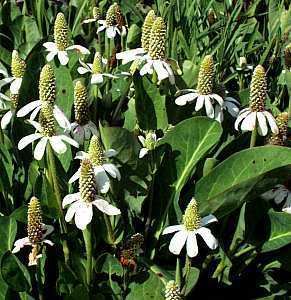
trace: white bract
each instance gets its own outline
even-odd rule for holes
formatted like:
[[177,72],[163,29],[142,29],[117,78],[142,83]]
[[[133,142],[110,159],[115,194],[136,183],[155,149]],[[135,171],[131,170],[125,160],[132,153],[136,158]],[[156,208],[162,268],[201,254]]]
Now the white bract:
[[10,83],[10,92],[13,94],[18,94],[19,91],[22,83],[23,78],[21,77],[19,77],[9,76],[6,70],[2,69],[0,69],[0,74],[4,75],[5,78],[1,79],[0,82],[0,89],[4,86]]
[[122,60],[122,64],[126,64],[132,61],[141,61],[147,58],[145,54],[148,52],[142,48],[135,48],[137,49],[132,49],[122,52],[116,54],[116,59],[121,60]]
[[281,184],[278,184],[272,189],[262,194],[262,197],[267,200],[275,199],[274,200],[276,204],[279,204],[283,202],[284,202],[284,204],[282,208],[282,211],[291,214],[291,192],[288,188]]
[[29,121],[30,124],[34,126],[37,132],[24,137],[19,141],[18,145],[18,149],[21,150],[30,144],[37,140],[39,140],[34,150],[34,158],[37,160],[41,160],[43,156],[48,142],[49,142],[52,147],[53,150],[58,154],[62,154],[66,152],[67,150],[67,146],[65,142],[77,148],[79,147],[79,144],[71,138],[64,134],[59,134],[51,136],[47,136],[43,134],[43,131],[40,124],[38,122],[34,121]]
[[68,47],[64,50],[59,50],[55,42],[47,42],[42,45],[45,47],[48,52],[46,59],[48,62],[52,61],[56,55],[57,55],[59,62],[63,65],[67,65],[68,61],[69,63],[68,51],[72,50],[76,50],[82,54],[85,55],[90,54],[90,51],[86,48],[82,46],[78,45],[73,45]]
[[239,112],[239,108],[240,104],[237,100],[232,97],[228,96],[227,95],[224,99],[224,104],[225,105],[221,106],[218,104],[215,105],[215,114],[214,119],[221,123],[222,123],[224,118],[223,111],[225,110],[233,117],[237,117],[237,116]]
[[213,250],[217,248],[218,242],[216,238],[211,233],[210,229],[203,227],[206,225],[213,222],[217,221],[216,217],[212,215],[209,215],[201,219],[200,225],[198,229],[190,231],[186,229],[184,225],[178,225],[170,226],[164,229],[163,234],[168,234],[176,232],[172,238],[169,247],[169,251],[178,256],[186,243],[186,247],[187,255],[192,258],[198,255],[198,248],[196,235],[199,234],[203,239],[209,248]]
[[242,131],[253,131],[257,126],[258,130],[258,133],[262,136],[266,136],[268,132],[268,124],[271,129],[271,130],[274,134],[278,134],[279,130],[277,125],[275,119],[271,113],[265,110],[257,112],[258,111],[252,111],[249,107],[240,111],[240,112],[235,122],[235,129],[239,131],[239,126]]
[[[1,128],[4,129],[5,129],[10,122],[11,122],[12,118],[15,114],[15,108],[12,106],[10,106],[9,110],[4,114],[1,120]],[[4,109],[7,107],[5,101],[11,102],[12,101],[11,98],[1,93],[0,94],[0,109]]]
[[101,26],[97,29],[97,34],[102,31],[105,30],[106,34],[109,39],[111,39],[115,38],[116,34],[118,34],[121,36],[125,36],[127,31],[126,26],[122,26],[120,31],[119,27],[118,29],[118,25],[113,25],[107,24],[106,20],[98,20],[98,22]]
[[155,133],[148,133],[145,137],[141,135],[138,136],[138,138],[143,147],[140,150],[139,154],[139,158],[143,158],[144,156],[148,154],[149,151],[154,149],[156,142],[160,140],[160,137],[158,140]]
[[106,214],[111,216],[118,215],[121,213],[119,209],[110,204],[103,198],[97,195],[95,196],[95,200],[91,202],[84,201],[81,196],[80,192],[76,193],[65,196],[62,203],[63,208],[69,206],[65,218],[66,222],[69,222],[74,218],[76,226],[81,230],[84,230],[89,223],[91,223],[92,218],[93,214],[93,206],[97,207],[100,211]]

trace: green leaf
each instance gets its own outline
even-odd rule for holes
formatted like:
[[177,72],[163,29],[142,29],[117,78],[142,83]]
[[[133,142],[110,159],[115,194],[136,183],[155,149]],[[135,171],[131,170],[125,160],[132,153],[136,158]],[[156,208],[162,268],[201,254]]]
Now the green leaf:
[[28,271],[23,264],[19,261],[17,257],[10,252],[8,252],[2,257],[1,262],[1,274],[4,280],[10,288],[16,291],[20,292],[29,291],[31,287],[31,283],[29,273]]
[[278,146],[265,146],[263,147],[257,147],[250,149],[244,150],[234,154],[214,168],[208,175],[199,180],[196,186],[196,197],[200,204],[201,213],[204,214],[211,212],[216,212],[217,215],[222,216],[229,214],[230,212],[239,207],[245,200],[246,195],[250,192],[255,185],[266,173],[281,167],[291,164],[291,149]]
[[[123,270],[122,266],[116,257],[113,256],[109,253],[104,253],[98,258],[98,262],[103,261],[102,266],[99,271],[100,272],[106,273],[110,275],[116,274],[118,276],[122,276],[123,274]],[[100,266],[100,263],[96,264]]]
[[138,79],[134,78],[134,82],[136,94],[135,104],[136,112],[137,117],[140,128],[144,130],[157,129],[163,129],[167,127],[168,121],[165,103],[165,96],[161,96],[157,87],[152,83],[146,77],[138,78]]
[[14,242],[17,230],[17,224],[15,220],[10,217],[4,216],[0,218],[0,234],[1,238],[0,249],[0,255],[4,254],[6,251],[11,250]]
[[188,277],[187,280],[185,287],[185,295],[187,296],[193,289],[197,283],[199,278],[200,270],[197,268],[193,267],[192,266]]
[[262,252],[274,251],[290,243],[291,243],[291,215],[288,214],[284,212],[276,212],[272,210],[267,213],[269,214],[268,215],[270,220],[270,235],[268,240],[263,244],[262,248]]

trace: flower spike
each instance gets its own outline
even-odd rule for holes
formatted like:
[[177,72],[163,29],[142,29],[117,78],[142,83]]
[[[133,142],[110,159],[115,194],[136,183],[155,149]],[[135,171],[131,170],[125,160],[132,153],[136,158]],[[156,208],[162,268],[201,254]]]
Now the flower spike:
[[142,48],[147,52],[149,51],[151,36],[151,34],[152,26],[156,18],[156,16],[154,10],[150,10],[147,15],[144,21],[142,28],[142,35],[141,40]]

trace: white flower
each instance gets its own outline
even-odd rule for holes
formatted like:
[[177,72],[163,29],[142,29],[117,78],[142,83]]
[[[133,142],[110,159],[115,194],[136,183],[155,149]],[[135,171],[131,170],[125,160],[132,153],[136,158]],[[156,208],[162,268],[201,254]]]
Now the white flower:
[[[23,117],[30,113],[31,113],[29,120],[32,121],[36,118],[37,114],[40,112],[42,105],[42,100],[36,100],[27,104],[20,109],[19,109],[17,113],[17,117]],[[60,126],[61,127],[65,129],[65,131],[69,131],[71,130],[71,126],[70,122],[60,108],[55,104],[53,106],[53,113],[55,118],[57,122]]]
[[164,59],[152,59],[149,54],[143,57],[146,61],[145,65],[141,68],[140,73],[141,76],[145,76],[143,75],[148,74],[152,75],[154,71],[156,72],[158,77],[158,81],[161,81],[169,77],[169,81],[171,84],[175,84],[175,77],[170,64]]
[[233,97],[227,96],[224,99],[224,104],[225,105],[221,106],[218,104],[216,104],[215,109],[215,117],[214,117],[218,122],[222,123],[223,119],[224,119],[223,110],[227,110],[229,114],[233,117],[237,117],[237,116],[239,112],[239,107],[240,103],[235,99]]
[[116,54],[116,59],[121,60],[122,60],[122,64],[126,64],[132,61],[141,61],[147,58],[145,54],[148,52],[143,49],[144,48],[135,48],[137,49],[132,49],[122,52]]
[[[180,106],[183,106],[196,100],[195,111],[198,111],[205,107],[206,115],[210,118],[215,118],[215,112],[214,108],[217,104],[218,103],[221,109],[225,108],[225,104],[223,98],[217,94],[213,93],[209,94],[201,94],[196,90],[191,89],[187,89],[182,91],[183,92],[189,92],[186,94],[184,94],[180,96],[175,99],[175,103]],[[217,114],[217,118],[219,116],[218,112]],[[216,104],[215,101],[217,102]]]
[[267,200],[275,199],[274,200],[277,205],[278,204],[285,202],[282,208],[282,211],[291,214],[291,191],[283,185],[279,184],[272,189],[262,194],[262,197]]
[[266,136],[268,132],[268,124],[271,129],[271,130],[274,134],[278,134],[278,127],[276,123],[275,119],[271,113],[265,110],[257,112],[258,111],[252,111],[249,107],[240,111],[240,112],[235,122],[235,129],[239,131],[239,126],[242,131],[253,131],[257,126],[258,130],[258,133],[262,136]]
[[74,139],[75,140],[80,144],[84,144],[84,140],[89,140],[92,135],[96,135],[98,132],[96,125],[91,121],[88,121],[88,123],[84,125],[81,125],[76,122],[72,123],[71,125],[72,135]]
[[68,143],[77,148],[79,147],[79,144],[71,138],[64,134],[57,134],[52,136],[48,136],[43,133],[43,130],[41,126],[38,122],[34,121],[29,121],[30,124],[34,126],[37,132],[24,137],[19,141],[18,145],[18,149],[21,150],[30,144],[37,140],[39,140],[34,150],[34,158],[37,160],[41,160],[43,156],[48,142],[49,142],[53,149],[56,153],[61,154],[65,153],[67,150],[67,146],[64,142]]
[[97,30],[97,34],[102,31],[105,30],[106,34],[109,39],[111,39],[115,38],[116,34],[118,34],[121,36],[125,36],[127,31],[126,26],[121,26],[121,32],[117,25],[118,24],[114,25],[107,24],[106,20],[100,20],[97,22],[101,25]]
[[[22,238],[15,241],[13,250],[12,251],[14,254],[20,251],[23,247],[27,246],[31,246],[34,247],[35,245],[30,242],[29,237],[24,237],[26,238]],[[54,244],[53,242],[45,238],[52,233],[54,229],[53,226],[49,225],[42,224],[42,228],[43,232],[41,243],[43,243],[53,246]],[[31,266],[33,265],[37,265],[37,260],[42,257],[42,254],[38,254],[34,256],[30,254],[29,264],[27,265]]]
[[99,210],[108,215],[118,215],[121,213],[119,209],[110,204],[105,200],[101,197],[97,195],[95,196],[95,200],[91,202],[84,201],[81,197],[80,192],[76,193],[65,196],[62,203],[63,208],[70,205],[67,211],[65,218],[66,222],[70,222],[75,215],[75,224],[80,230],[84,230],[89,223],[91,222],[93,214],[93,205],[97,207]]
[[14,76],[9,77],[7,72],[5,70],[1,70],[1,73],[6,77],[0,80],[0,88],[5,85],[10,83],[10,92],[14,94],[16,94],[18,93],[22,83],[22,77],[12,77]]
[[[107,174],[107,172],[110,176],[119,180],[122,178],[118,169],[114,164],[110,163],[108,163],[104,161],[101,165],[97,165],[93,163],[93,168],[96,180],[96,182],[98,189],[102,193],[107,193],[110,187],[110,180]],[[79,159],[81,160],[89,158],[90,160],[90,156],[87,152],[80,151],[76,153],[75,159]],[[109,158],[114,156],[118,153],[113,149],[109,149],[103,153],[104,158]],[[81,171],[80,167],[77,172],[70,178],[69,183],[71,183],[77,180],[80,176],[80,169]]]
[[5,129],[10,122],[11,122],[12,118],[15,114],[15,108],[13,102],[15,100],[10,98],[15,96],[18,97],[18,95],[13,95],[10,97],[7,96],[1,93],[0,94],[0,109],[4,109],[8,106],[5,105],[7,104],[3,102],[5,101],[12,102],[10,107],[8,111],[4,114],[1,120],[1,128],[4,129]]
[[201,219],[200,225],[198,229],[189,231],[184,225],[178,225],[170,226],[164,229],[163,234],[168,234],[176,232],[171,240],[169,247],[169,251],[175,255],[179,255],[181,251],[185,244],[186,244],[187,255],[191,258],[197,256],[198,252],[198,248],[196,235],[198,234],[202,237],[209,248],[213,250],[217,248],[218,242],[216,238],[211,233],[210,229],[203,227],[206,225],[213,222],[217,221],[216,217],[212,215],[209,215]]
[[154,149],[156,142],[160,140],[160,137],[158,140],[156,134],[154,133],[149,132],[146,136],[147,137],[144,137],[141,135],[138,136],[138,138],[143,147],[140,150],[139,154],[139,158],[143,158],[149,151]]
[[253,70],[253,66],[248,64],[247,65],[247,61],[245,57],[239,57],[239,67],[236,67],[236,70],[239,71],[248,72]]

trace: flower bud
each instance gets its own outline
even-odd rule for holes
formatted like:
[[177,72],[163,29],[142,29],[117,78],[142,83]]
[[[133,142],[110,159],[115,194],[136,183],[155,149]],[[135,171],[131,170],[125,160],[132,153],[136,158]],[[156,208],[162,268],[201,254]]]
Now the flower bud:
[[18,78],[22,78],[24,75],[26,67],[26,64],[24,60],[20,57],[18,52],[17,50],[13,50],[12,54],[11,69],[12,76]]
[[165,51],[166,31],[166,25],[162,17],[157,17],[152,26],[150,37],[149,47],[149,51],[150,57],[154,60],[161,60],[165,58]]
[[150,10],[147,15],[144,21],[142,28],[142,32],[141,41],[142,47],[145,51],[149,51],[150,38],[152,26],[156,18],[156,16],[154,10]]
[[170,280],[172,281],[167,282],[165,290],[165,300],[182,300],[182,298],[179,287],[175,281],[174,280]]
[[101,16],[101,13],[99,8],[95,6],[96,7],[93,7],[92,13],[93,17],[96,21],[100,20]]
[[48,102],[53,105],[56,99],[56,81],[53,68],[48,64],[46,64],[42,69],[40,74],[39,87],[39,96],[41,101],[45,101]]
[[200,68],[198,78],[198,82],[197,89],[199,94],[203,95],[207,95],[212,93],[213,91],[214,78],[215,72],[214,67],[214,63],[213,59],[211,55],[207,55],[203,60],[200,66]]
[[90,160],[88,159],[84,159],[81,163],[80,174],[79,187],[81,198],[83,201],[87,202],[91,202],[95,200],[96,192],[95,176],[94,173],[93,166]]
[[92,70],[93,74],[98,74],[102,73],[102,58],[100,53],[98,52],[96,52],[94,56],[93,64],[92,66]]
[[102,145],[100,139],[97,135],[93,135],[91,139],[88,152],[89,156],[89,158],[93,164],[93,166],[99,166],[103,164],[104,162],[104,154]]
[[43,136],[50,137],[54,136],[56,134],[56,130],[55,121],[53,113],[53,106],[48,102],[42,102],[41,107],[39,118],[39,122],[41,126]]
[[63,13],[58,13],[55,21],[54,28],[54,40],[56,44],[58,50],[63,51],[69,46],[68,31],[68,26]]
[[42,239],[42,214],[40,205],[39,201],[36,197],[32,197],[29,203],[28,208],[28,224],[27,228],[29,241],[33,244],[41,243]]
[[253,73],[252,78],[250,89],[250,109],[254,112],[260,112],[265,110],[265,104],[267,88],[267,84],[265,72],[265,71],[263,67],[264,66],[258,65],[255,69]]
[[76,122],[80,125],[84,125],[88,123],[89,121],[89,115],[88,100],[86,87],[80,82],[82,81],[77,81],[75,85],[74,92],[74,102],[75,118]]
[[187,207],[183,216],[183,224],[187,231],[193,231],[199,228],[200,226],[200,221],[201,219],[199,214],[198,205],[195,199],[193,197]]
[[106,16],[106,25],[108,26],[112,26],[116,25],[116,8],[118,5],[119,4],[115,3],[111,5],[108,10]]

